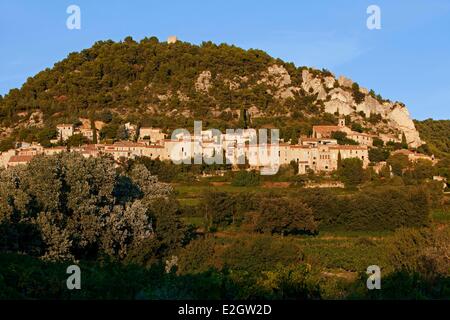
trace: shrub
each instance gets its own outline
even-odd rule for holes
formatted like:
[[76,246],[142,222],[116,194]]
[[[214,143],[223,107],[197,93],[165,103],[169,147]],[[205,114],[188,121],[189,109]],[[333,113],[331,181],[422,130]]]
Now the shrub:
[[422,227],[428,225],[430,220],[429,215],[429,197],[428,193],[424,188],[418,187],[388,187],[384,186],[376,189],[366,189],[351,195],[338,195],[326,190],[316,190],[302,193],[301,200],[313,209],[314,216],[318,221],[320,230],[338,229],[356,231],[372,231],[393,230],[403,227]]
[[369,160],[372,162],[380,162],[385,161],[388,159],[389,155],[390,154],[388,150],[379,148],[371,148],[369,151]]
[[317,232],[317,224],[314,218],[312,210],[304,203],[290,199],[279,198],[275,199],[267,199],[262,201],[260,205],[260,214],[254,231],[273,234],[276,233],[284,235],[287,234],[300,234],[304,233],[311,234]]
[[259,173],[253,170],[249,172],[250,171],[240,170],[235,176],[232,181],[232,185],[235,186],[256,186],[260,185],[260,177]]
[[337,173],[339,177],[342,181],[348,187],[353,187],[363,182],[364,176],[363,161],[357,158],[348,158],[342,160],[338,169]]
[[235,210],[235,201],[234,197],[229,194],[225,192],[220,192],[212,191],[204,194],[202,200],[201,209],[205,215],[205,220],[209,229],[214,228],[220,227],[224,227],[230,225],[233,221],[234,214]]

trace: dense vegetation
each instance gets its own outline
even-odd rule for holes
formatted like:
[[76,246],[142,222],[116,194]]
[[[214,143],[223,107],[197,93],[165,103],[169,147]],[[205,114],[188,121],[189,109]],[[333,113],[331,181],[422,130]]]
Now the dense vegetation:
[[[35,158],[29,165],[0,171],[0,298],[97,299],[256,299],[381,298],[449,298],[448,248],[450,240],[448,224],[448,202],[442,194],[442,187],[415,176],[396,176],[388,181],[382,177],[359,184],[360,189],[310,190],[301,187],[269,188],[262,186],[232,186],[232,175],[227,186],[212,188],[203,182],[192,182],[177,186],[175,191],[149,172],[146,165],[163,170],[163,165],[141,160],[128,163],[115,170],[108,158],[86,159],[73,153]],[[383,269],[383,291],[371,292],[365,288],[365,268],[375,263]],[[67,265],[79,264],[82,271],[82,290],[67,291],[65,284]],[[440,210],[444,224],[436,226],[430,210]]]
[[423,150],[425,152],[434,154],[438,157],[445,157],[450,158],[450,120],[438,120],[428,119],[423,121],[415,121],[416,128],[419,132],[422,139],[427,142],[427,149]]
[[[99,41],[90,48],[71,54],[64,60],[28,79],[20,89],[14,89],[0,99],[0,151],[10,148],[15,141],[37,141],[46,146],[55,135],[55,126],[59,123],[79,123],[79,118],[101,121],[106,125],[100,132],[102,139],[113,140],[123,138],[123,123],[130,122],[144,126],[154,126],[169,130],[176,128],[191,128],[194,120],[203,120],[203,125],[223,130],[227,128],[252,126],[256,128],[274,126],[281,129],[281,138],[296,142],[300,134],[309,135],[313,124],[336,124],[336,115],[323,113],[323,100],[318,100],[316,95],[302,89],[294,92],[292,97],[281,99],[274,94],[279,89],[267,74],[267,69],[275,64],[283,67],[290,75],[292,86],[301,88],[303,68],[271,57],[261,50],[247,50],[224,44],[217,45],[210,42],[204,42],[199,46],[179,41],[170,45],[153,37],[136,42],[130,36],[120,42]],[[331,75],[330,71],[307,68],[314,75],[323,78]],[[258,107],[258,117],[253,118],[249,112],[252,107]],[[352,92],[356,100],[362,100],[361,93]],[[364,129],[355,122],[355,129]],[[269,80],[261,81],[265,74]]]
[[[159,42],[156,37],[146,38],[138,43],[129,37],[122,42],[104,41],[98,42],[91,48],[70,55],[51,69],[47,69],[28,79],[21,89],[15,89],[0,100],[0,122],[6,127],[17,123],[21,120],[20,112],[42,111],[46,127],[50,127],[60,121],[77,122],[79,117],[91,118],[109,123],[120,114],[127,120],[165,127],[179,127],[189,123],[189,117],[177,120],[166,113],[175,109],[181,114],[183,110],[188,110],[194,119],[213,119],[218,117],[212,115],[213,107],[218,109],[220,114],[215,124],[234,122],[238,125],[239,111],[255,104],[267,110],[279,111],[279,102],[266,92],[269,87],[265,84],[257,84],[258,75],[276,62],[285,66],[291,74],[295,85],[301,82],[301,70],[292,65],[272,58],[260,50],[245,50],[224,44],[218,45],[208,42],[198,46],[180,42],[171,45]],[[195,81],[204,70],[211,72],[211,90],[206,94],[196,89]],[[237,81],[241,84],[239,88],[230,89],[230,83]],[[296,105],[300,105],[300,97]],[[34,135],[39,133],[29,132]]]

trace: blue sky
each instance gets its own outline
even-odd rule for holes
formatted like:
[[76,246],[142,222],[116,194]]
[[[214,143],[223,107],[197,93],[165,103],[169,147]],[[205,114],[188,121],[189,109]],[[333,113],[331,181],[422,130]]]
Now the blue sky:
[[[162,41],[170,35],[176,35],[182,40],[197,44],[209,40],[218,43],[224,42],[242,47],[263,49],[272,55],[294,63],[299,66],[304,65],[328,69],[337,75],[346,75],[364,87],[373,89],[384,97],[404,102],[408,107],[413,118],[420,119],[450,119],[450,0],[404,0],[390,1],[340,0],[294,1],[240,0],[215,1],[193,0],[189,1],[94,0],[48,0],[44,1],[0,0],[0,94],[4,94],[13,88],[20,87],[27,78],[65,58],[68,53],[90,47],[95,41],[111,39],[118,41],[130,35],[136,40],[155,35]],[[381,7],[381,30],[369,30],[366,26],[367,15],[366,10],[371,3]],[[78,5],[81,9],[81,30],[66,29],[67,7],[72,4]]]

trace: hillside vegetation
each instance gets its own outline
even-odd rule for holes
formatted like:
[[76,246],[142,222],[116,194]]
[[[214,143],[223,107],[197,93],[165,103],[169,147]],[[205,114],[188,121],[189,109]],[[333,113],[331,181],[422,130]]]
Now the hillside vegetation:
[[[337,114],[347,115],[348,124],[356,122],[361,131],[399,134],[401,125],[410,141],[419,141],[403,104],[390,102],[374,92],[359,87],[357,83],[345,78],[336,79],[329,71],[301,67],[273,58],[263,51],[254,49],[246,50],[230,45],[205,42],[198,46],[184,42],[168,44],[153,37],[136,42],[130,36],[120,42],[99,41],[90,48],[77,53],[72,53],[64,60],[28,79],[20,89],[13,89],[4,97],[0,97],[0,135],[3,144],[10,145],[14,141],[46,141],[51,135],[57,123],[79,123],[82,118],[109,124],[114,132],[119,125],[129,122],[144,126],[157,126],[167,130],[193,126],[193,120],[203,120],[205,126],[221,129],[248,126],[281,128],[281,138],[295,142],[300,134],[310,134],[312,124],[336,124]],[[391,110],[397,110],[396,115],[389,119]]]
[[434,154],[439,157],[445,157],[450,158],[450,120],[438,120],[428,119],[423,121],[415,121],[415,124],[422,138],[426,141],[428,146],[429,152]]

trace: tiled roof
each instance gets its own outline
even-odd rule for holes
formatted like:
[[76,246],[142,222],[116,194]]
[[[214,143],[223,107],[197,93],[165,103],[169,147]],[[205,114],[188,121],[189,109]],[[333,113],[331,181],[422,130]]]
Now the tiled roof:
[[332,146],[329,146],[330,149],[339,150],[337,149],[344,150],[367,150],[367,148],[366,146],[352,145],[336,145]]
[[341,129],[341,127],[333,125],[321,125],[317,126],[313,126],[313,130],[321,132],[327,132],[336,131],[340,131]]
[[11,163],[13,162],[18,163],[27,162],[31,161],[34,156],[28,155],[14,155],[16,156],[12,156],[9,161]]

